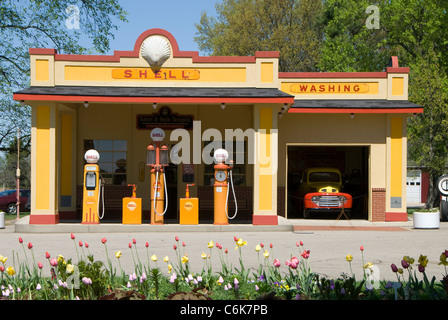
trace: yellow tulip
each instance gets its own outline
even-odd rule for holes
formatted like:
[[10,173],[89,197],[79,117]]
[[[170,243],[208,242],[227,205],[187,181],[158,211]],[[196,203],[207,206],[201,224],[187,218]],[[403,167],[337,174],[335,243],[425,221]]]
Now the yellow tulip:
[[155,262],[157,261],[157,257],[154,253],[151,257],[151,260]]
[[121,258],[121,253],[122,255],[121,251],[117,251],[115,254],[115,255],[117,259]]
[[371,262],[367,262],[363,267],[365,268],[363,269],[367,269],[372,267],[373,266]]
[[67,264],[66,269],[66,273],[73,273],[74,271],[74,266],[71,264]]
[[353,259],[352,255],[348,254],[346,257],[346,260],[349,262],[351,262]]
[[168,272],[170,273],[172,271],[172,267],[171,264],[168,264]]
[[169,261],[169,257],[167,256],[165,256],[163,260],[164,262],[168,263]]
[[268,258],[269,257],[269,253],[266,249],[265,252],[263,254],[265,258]]
[[257,252],[259,252],[261,250],[261,246],[260,245],[256,245],[255,250]]
[[15,273],[15,269],[11,266],[6,269],[6,270],[9,276],[13,276]]
[[190,260],[189,259],[186,255],[182,257],[181,260],[182,263],[186,263]]
[[212,242],[211,240],[208,244],[208,248],[213,248],[214,244],[213,240]]
[[202,260],[203,259],[206,259],[207,257],[207,255],[203,252],[201,255]]
[[4,265],[6,263],[7,259],[7,257],[0,256],[0,260]]

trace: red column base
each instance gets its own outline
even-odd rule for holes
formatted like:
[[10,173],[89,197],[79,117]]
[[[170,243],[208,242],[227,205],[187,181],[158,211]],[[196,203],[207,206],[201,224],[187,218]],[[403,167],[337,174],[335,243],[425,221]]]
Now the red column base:
[[253,225],[278,225],[278,216],[276,215],[253,215]]
[[386,212],[385,215],[385,221],[388,222],[399,221],[397,222],[407,221],[407,212]]
[[59,214],[53,215],[42,215],[30,214],[30,217],[29,224],[58,224],[59,222]]

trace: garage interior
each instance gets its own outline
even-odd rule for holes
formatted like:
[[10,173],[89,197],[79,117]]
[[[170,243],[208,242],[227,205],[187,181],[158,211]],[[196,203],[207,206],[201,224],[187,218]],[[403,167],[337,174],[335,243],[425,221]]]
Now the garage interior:
[[[309,167],[330,167],[337,168],[341,171],[343,184],[342,192],[349,193],[353,198],[353,206],[350,215],[350,219],[368,219],[369,157],[370,151],[368,146],[303,146],[287,145],[287,213],[286,218],[291,219],[303,219],[303,212],[302,207],[298,193],[303,170]],[[340,215],[337,213],[323,213],[313,215],[312,219],[335,219]]]

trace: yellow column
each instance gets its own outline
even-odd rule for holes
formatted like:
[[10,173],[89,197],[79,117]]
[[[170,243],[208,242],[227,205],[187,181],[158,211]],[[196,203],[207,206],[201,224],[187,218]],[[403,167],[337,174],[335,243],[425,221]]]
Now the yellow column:
[[31,156],[31,207],[30,224],[51,224],[58,223],[59,219],[57,210],[56,185],[56,106],[50,103],[45,105],[32,106],[32,122],[31,137],[32,141]]
[[261,107],[255,106],[254,109],[255,112],[254,117],[257,140],[256,138],[256,153],[254,169],[254,207],[253,224],[274,225],[278,224],[277,209],[277,169],[278,149],[277,145],[278,141],[277,132],[277,119],[275,116],[274,109],[270,107]]

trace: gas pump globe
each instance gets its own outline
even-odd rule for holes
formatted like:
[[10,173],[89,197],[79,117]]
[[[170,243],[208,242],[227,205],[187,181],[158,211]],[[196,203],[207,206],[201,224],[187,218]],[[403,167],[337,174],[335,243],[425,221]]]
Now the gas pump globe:
[[156,128],[151,131],[151,137],[155,144],[147,146],[147,166],[151,166],[151,224],[163,224],[163,216],[167,210],[168,200],[166,180],[164,169],[164,167],[169,165],[169,148],[165,145],[160,146],[161,141],[163,141],[165,134],[161,128]]

